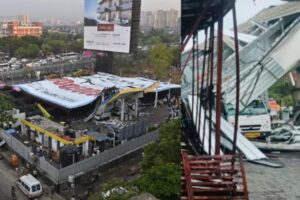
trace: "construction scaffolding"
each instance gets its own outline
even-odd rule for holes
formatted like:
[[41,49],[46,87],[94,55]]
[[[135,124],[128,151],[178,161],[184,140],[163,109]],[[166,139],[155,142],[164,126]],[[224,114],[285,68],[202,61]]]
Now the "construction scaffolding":
[[[237,148],[239,101],[240,75],[239,71],[240,67],[239,62],[239,50],[235,4],[235,0],[182,0],[182,52],[190,40],[192,41],[192,48],[186,61],[182,63],[182,69],[185,69],[187,62],[190,62],[192,71],[192,90],[190,96],[183,96],[184,102],[185,112],[184,116],[189,116],[191,120],[191,125],[186,131],[186,140],[193,151],[182,150],[182,195],[181,199],[248,199],[248,194],[245,174],[241,157],[237,152]],[[228,155],[221,151],[221,137],[222,105],[223,45],[223,18],[231,9],[233,14],[234,36],[235,62],[235,82],[236,92],[235,97],[236,101],[235,124],[231,140],[231,145]],[[204,34],[204,47],[200,50],[199,41],[200,33]],[[215,36],[215,28],[217,26],[217,35]],[[215,47],[215,37],[218,39]]]

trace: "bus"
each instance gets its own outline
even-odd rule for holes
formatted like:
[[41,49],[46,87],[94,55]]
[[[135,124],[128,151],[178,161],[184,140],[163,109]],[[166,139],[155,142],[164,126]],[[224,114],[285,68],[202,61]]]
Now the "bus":
[[73,52],[68,52],[70,53],[62,53],[60,57],[62,60],[74,60],[78,58],[78,54]]

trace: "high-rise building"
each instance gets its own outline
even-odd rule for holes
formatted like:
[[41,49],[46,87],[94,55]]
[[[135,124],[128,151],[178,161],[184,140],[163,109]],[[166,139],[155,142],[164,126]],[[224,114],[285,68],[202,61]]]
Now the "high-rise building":
[[24,15],[23,17],[23,21],[22,24],[26,26],[27,25],[29,25],[29,16],[28,15]]
[[8,22],[7,25],[7,36],[11,36],[20,37],[29,35],[30,36],[40,37],[42,34],[43,28],[43,24],[39,22],[34,22],[30,23],[29,18],[28,16],[24,16],[22,21],[17,20]]
[[167,17],[167,12],[163,10],[158,10],[154,11],[154,29],[162,29],[166,27]]
[[179,13],[177,10],[172,10],[174,9],[170,10],[158,10],[151,12],[153,11],[143,11],[141,14],[141,26],[144,27],[151,27],[155,29],[164,29],[166,28],[175,29],[178,27]]
[[173,28],[177,27],[178,23],[178,11],[176,10],[171,9],[173,10],[168,10],[167,13],[167,21],[166,23],[167,27],[172,28]]
[[141,26],[150,27],[154,27],[154,16],[152,11],[144,11],[142,12],[141,13]]

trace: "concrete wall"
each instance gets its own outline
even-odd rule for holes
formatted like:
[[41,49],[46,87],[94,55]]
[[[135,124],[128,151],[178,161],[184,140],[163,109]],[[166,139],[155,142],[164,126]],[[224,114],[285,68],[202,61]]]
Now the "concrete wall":
[[154,141],[158,139],[159,135],[158,131],[153,132],[134,139],[129,141],[114,148],[103,152],[98,155],[91,157],[64,168],[58,169],[53,166],[46,160],[42,157],[38,158],[38,162],[33,161],[30,155],[31,149],[15,138],[10,135],[6,135],[2,129],[0,129],[0,138],[4,139],[7,143],[9,147],[15,151],[26,160],[30,163],[36,165],[37,169],[40,171],[54,183],[59,184],[66,182],[69,176],[72,175],[74,176],[88,172],[108,163],[137,150]]

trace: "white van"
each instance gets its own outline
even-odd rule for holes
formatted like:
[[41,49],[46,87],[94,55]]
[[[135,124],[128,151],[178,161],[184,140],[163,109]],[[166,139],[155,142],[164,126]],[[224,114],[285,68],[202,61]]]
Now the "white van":
[[[250,139],[263,138],[268,137],[271,133],[271,118],[267,108],[264,102],[260,99],[256,99],[251,102],[248,106],[241,111],[240,110],[239,119],[239,128],[240,132]],[[227,106],[227,112],[228,116],[227,119],[233,126],[235,122],[235,109],[231,106]]]
[[36,197],[42,194],[42,186],[40,182],[34,177],[30,174],[28,174],[23,176],[22,176],[18,179],[16,183],[19,189],[29,198],[31,198]]

